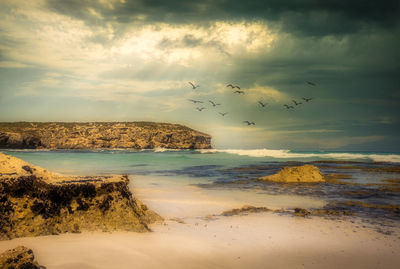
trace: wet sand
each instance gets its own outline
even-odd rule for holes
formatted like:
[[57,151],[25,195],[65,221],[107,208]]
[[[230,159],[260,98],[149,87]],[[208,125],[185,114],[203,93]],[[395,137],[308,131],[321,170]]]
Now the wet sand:
[[326,201],[321,199],[298,195],[275,195],[265,194],[260,191],[252,189],[248,190],[244,189],[207,189],[188,184],[187,179],[180,181],[175,178],[148,176],[136,176],[132,178],[131,190],[135,197],[144,203],[150,208],[161,215],[167,218],[171,218],[175,217],[184,218],[202,217],[213,214],[219,214],[225,211],[235,208],[239,208],[244,205],[263,206],[273,209],[285,209],[297,207],[308,208],[321,208],[326,205]]

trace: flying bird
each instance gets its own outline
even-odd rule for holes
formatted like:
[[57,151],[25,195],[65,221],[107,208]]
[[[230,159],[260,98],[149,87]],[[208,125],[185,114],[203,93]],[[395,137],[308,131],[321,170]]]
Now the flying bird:
[[192,89],[195,89],[201,86],[197,85],[196,85],[191,82],[187,82],[192,86]]
[[225,116],[227,113],[228,115],[228,112],[222,113],[223,112],[219,112],[220,115]]
[[231,87],[232,89],[236,88],[240,90],[241,89],[240,86],[231,84],[227,84],[229,85],[226,85],[226,87]]
[[311,101],[313,98],[306,98],[302,97],[303,100],[307,102]]
[[201,107],[200,109],[200,107],[196,107],[197,110],[201,112],[201,111],[205,109],[205,107]]
[[302,104],[301,102],[297,102],[296,100],[292,100],[292,101],[296,106]]
[[294,107],[292,106],[290,106],[286,104],[282,105],[286,107],[286,109],[294,109]]
[[213,106],[214,107],[218,105],[222,105],[220,104],[214,103],[213,101],[209,100],[209,101]]
[[204,103],[201,101],[190,99],[187,100],[190,101],[194,103],[194,104],[199,103]]
[[238,90],[234,91],[233,93],[241,94],[245,94],[244,91]]
[[306,83],[312,86],[316,86],[316,84],[312,82],[308,81],[306,81]]
[[243,122],[243,123],[247,123],[248,127],[250,125],[255,125],[255,123],[254,122],[244,121]]
[[264,107],[269,103],[263,103],[262,101],[258,101],[258,103],[262,106],[260,107]]

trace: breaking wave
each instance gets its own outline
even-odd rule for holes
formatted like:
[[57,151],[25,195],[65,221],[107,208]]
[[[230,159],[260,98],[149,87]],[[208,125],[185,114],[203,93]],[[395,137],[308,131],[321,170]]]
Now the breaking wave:
[[388,154],[366,153],[325,153],[316,152],[314,153],[305,153],[293,152],[289,150],[282,150],[260,149],[250,149],[246,150],[236,149],[203,149],[198,151],[203,154],[212,153],[223,153],[234,154],[243,156],[258,157],[270,157],[280,159],[288,159],[311,158],[331,159],[342,160],[371,160],[375,162],[387,162],[400,163],[400,154]]
[[185,151],[181,149],[173,149],[160,147],[156,147],[156,148],[150,150],[150,151],[157,152],[163,152],[178,151]]

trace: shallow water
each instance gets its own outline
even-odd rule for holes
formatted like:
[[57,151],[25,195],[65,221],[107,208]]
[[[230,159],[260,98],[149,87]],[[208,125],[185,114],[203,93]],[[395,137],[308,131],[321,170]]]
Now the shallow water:
[[[161,213],[168,215],[191,216],[205,214],[214,214],[218,211],[249,204],[251,205],[290,209],[295,207],[312,208],[324,208],[336,210],[347,210],[365,218],[374,219],[380,218],[398,221],[400,217],[399,211],[400,199],[399,193],[388,187],[400,185],[389,185],[383,180],[400,178],[399,172],[381,171],[386,168],[397,168],[400,155],[395,154],[357,153],[304,153],[284,151],[254,150],[208,150],[192,151],[188,150],[174,151],[163,150],[149,151],[128,151],[116,150],[94,151],[38,151],[32,150],[14,151],[8,150],[3,152],[56,172],[77,175],[100,174],[131,174],[132,184],[137,190],[139,196]],[[306,163],[317,165],[324,174],[335,174],[346,175],[339,179],[343,184],[324,183],[320,184],[304,184],[298,185],[262,182],[256,181],[258,177],[276,173],[284,166],[302,165]],[[151,201],[162,201],[170,206],[162,207],[159,203]],[[392,162],[373,162],[386,159]],[[153,192],[153,196],[145,194]]]

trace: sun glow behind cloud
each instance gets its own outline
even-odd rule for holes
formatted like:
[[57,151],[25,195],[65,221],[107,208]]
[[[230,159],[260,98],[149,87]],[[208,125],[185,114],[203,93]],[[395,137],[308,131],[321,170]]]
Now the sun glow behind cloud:
[[[123,34],[116,38],[115,34],[118,24],[109,23],[103,26],[89,27],[79,20],[42,9],[40,2],[25,6],[16,5],[12,13],[4,16],[0,24],[4,37],[8,37],[17,43],[17,46],[7,46],[2,43],[2,49],[7,51],[8,61],[24,64],[45,66],[58,69],[65,69],[73,73],[80,73],[84,71],[85,76],[99,73],[119,66],[126,65],[127,57],[145,62],[156,61],[191,66],[199,59],[203,61],[215,60],[216,55],[220,60],[230,55],[234,55],[238,53],[255,53],[261,50],[265,51],[272,45],[277,36],[263,22],[216,22],[206,26],[200,26],[191,24],[175,25],[165,23],[143,24],[133,24],[127,27]],[[107,44],[96,42],[96,38],[102,38]],[[136,66],[142,63],[132,62],[130,64]]]
[[[70,95],[97,97],[91,89],[100,89],[97,95],[100,99],[109,98],[115,100],[111,95],[116,92],[129,92],[138,94],[142,92],[176,89],[181,80],[175,73],[175,79],[160,78],[160,71],[165,78],[165,73],[172,73],[187,68],[186,72],[194,71],[200,75],[216,62],[230,62],[239,54],[266,53],[277,37],[263,22],[216,22],[206,26],[201,26],[189,24],[177,25],[163,23],[131,25],[118,37],[114,34],[119,25],[110,23],[102,27],[89,27],[81,21],[42,9],[41,1],[27,6],[18,6],[1,21],[0,27],[10,39],[17,43],[8,45],[2,43],[1,48],[8,58],[0,62],[1,66],[15,68],[27,66],[52,69],[51,73],[58,72],[71,76],[73,81],[65,81],[65,77],[55,77],[45,73],[42,79],[25,84],[17,91],[19,95],[40,94],[43,87],[54,87],[54,94],[59,89]],[[145,82],[135,76],[139,73],[144,73],[143,67],[149,67],[153,74],[148,73]],[[112,3],[108,3],[107,7],[112,8]],[[100,37],[103,43],[97,42]],[[216,85],[207,85],[212,88]]]

